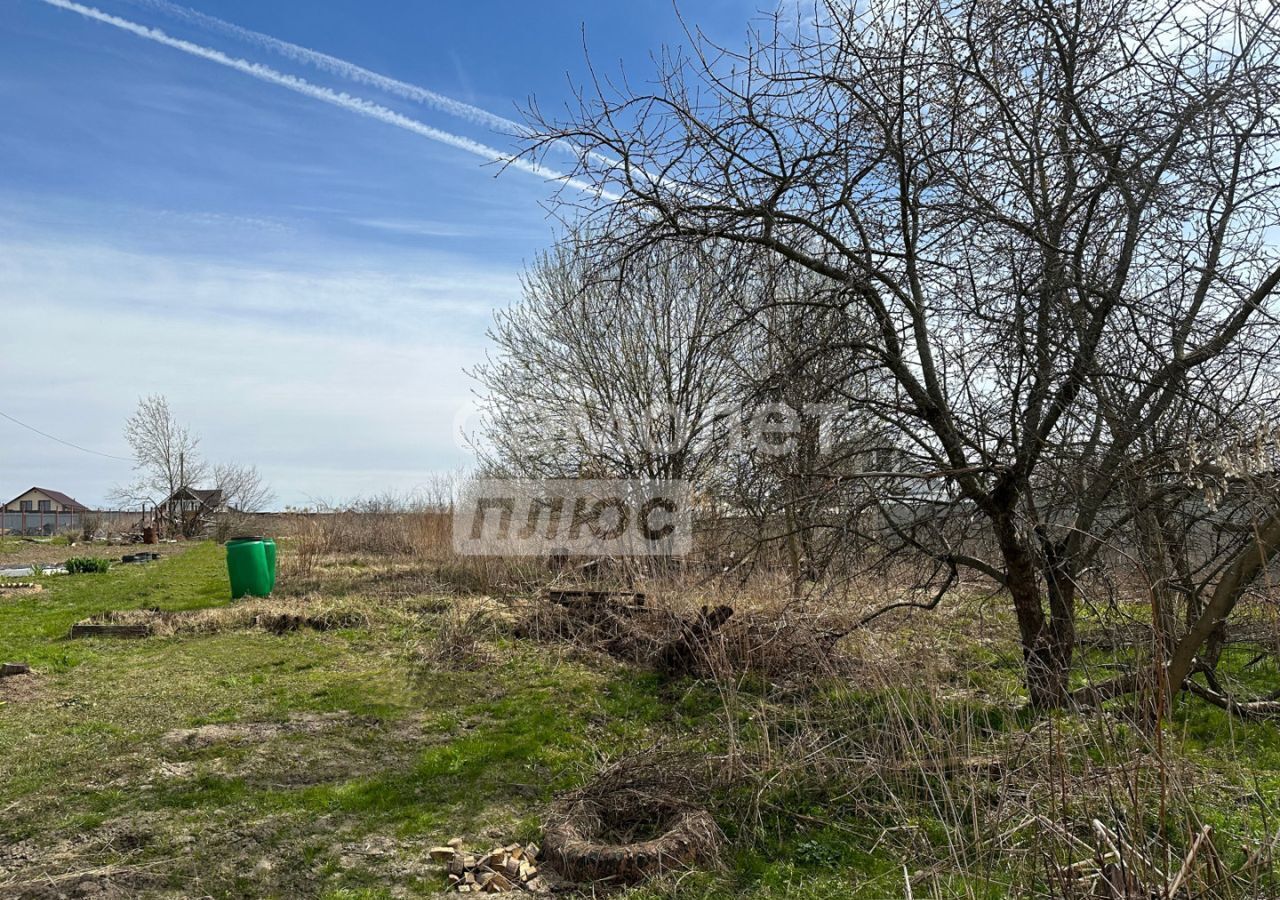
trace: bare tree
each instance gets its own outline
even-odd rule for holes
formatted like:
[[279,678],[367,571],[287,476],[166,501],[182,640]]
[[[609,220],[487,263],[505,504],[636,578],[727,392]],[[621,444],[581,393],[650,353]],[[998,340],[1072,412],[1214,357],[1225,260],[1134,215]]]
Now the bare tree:
[[179,423],[174,416],[164,395],[150,395],[140,399],[137,408],[125,423],[125,438],[133,453],[137,478],[131,485],[116,489],[113,496],[120,501],[133,504],[145,502],[160,504],[181,488],[198,484],[208,473],[208,467],[198,453],[200,438],[186,426]]
[[275,494],[263,478],[256,466],[236,463],[214,464],[212,472],[214,487],[220,492],[222,502],[229,508],[240,513],[254,513],[263,511],[275,500]]
[[[777,257],[754,254],[751,287],[734,302],[740,308],[732,330],[734,353],[740,369],[735,391],[751,436],[741,446],[726,484],[716,492],[755,519],[761,545],[780,544],[785,551],[797,593],[806,582],[818,582],[836,555],[850,552],[848,518],[865,505],[861,483],[848,477],[872,465],[882,438],[877,422],[864,410],[873,391],[858,354],[850,349],[865,340],[865,327],[845,315],[843,293],[829,281]],[[777,431],[771,439],[764,436],[766,427]]]
[[[213,516],[213,534],[219,542],[225,541],[237,533],[249,531],[252,525],[252,514],[264,511],[276,497],[255,466],[231,463],[213,465],[212,477],[218,500],[218,507],[207,512]],[[208,513],[193,524],[201,528],[208,524]]]
[[523,302],[499,316],[491,334],[498,353],[473,373],[485,389],[487,454],[494,467],[519,474],[546,477],[642,477],[690,479],[703,477],[716,460],[718,405],[725,402],[735,375],[724,333],[738,279],[723,267],[727,260],[695,247],[652,248],[616,261],[601,255],[599,238],[573,234],[537,262],[525,278]]
[[[1044,708],[1067,702],[1079,581],[1134,466],[1142,470],[1143,438],[1187,404],[1231,395],[1248,369],[1247,357],[1275,361],[1274,298],[1280,265],[1267,233],[1280,218],[1276,105],[1280,100],[1276,9],[1246,2],[1181,3],[1174,0],[1065,4],[1044,0],[899,0],[866,4],[829,3],[792,37],[758,33],[741,53],[693,37],[693,55],[665,55],[654,91],[596,86],[563,123],[535,112],[535,153],[554,141],[573,141],[581,148],[579,175],[622,200],[584,210],[594,227],[627,245],[710,240],[760,248],[829,280],[847,300],[846,315],[869,328],[854,350],[892,386],[892,402],[874,406],[901,448],[894,494],[935,517],[944,501],[953,515],[983,520],[994,552],[989,560],[944,544],[926,548],[943,562],[993,575],[1007,588],[1021,633],[1030,702]],[[1275,396],[1275,379],[1261,378],[1251,387]]]

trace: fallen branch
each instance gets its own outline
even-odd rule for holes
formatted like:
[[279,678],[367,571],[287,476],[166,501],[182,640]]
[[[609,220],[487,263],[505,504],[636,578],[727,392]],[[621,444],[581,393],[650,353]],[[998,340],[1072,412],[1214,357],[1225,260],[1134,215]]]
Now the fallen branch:
[[948,568],[948,573],[944,582],[929,601],[925,603],[910,601],[902,601],[887,605],[861,618],[854,627],[854,629],[865,626],[878,617],[896,609],[909,608],[928,610],[936,608],[957,579],[958,571],[954,558],[949,557],[946,561]]
[[1179,871],[1168,889],[1167,894],[1170,898],[1176,896],[1190,872],[1201,846],[1205,841],[1210,839],[1212,828],[1208,825],[1204,825],[1196,838],[1187,854]]
[[656,665],[658,671],[669,676],[677,677],[691,672],[700,654],[704,653],[707,639],[734,615],[734,610],[728,606],[723,605],[713,608],[703,606],[698,616],[684,625],[679,636],[661,649],[657,656]]
[[1228,694],[1219,692],[1189,679],[1184,683],[1184,689],[1214,705],[1242,718],[1280,718],[1280,700],[1269,699],[1260,699],[1240,701]]

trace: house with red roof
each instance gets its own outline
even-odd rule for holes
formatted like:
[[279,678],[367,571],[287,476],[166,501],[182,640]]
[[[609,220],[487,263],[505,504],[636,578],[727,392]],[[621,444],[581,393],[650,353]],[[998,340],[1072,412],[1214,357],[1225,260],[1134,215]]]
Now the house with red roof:
[[59,491],[37,487],[32,487],[8,502],[1,508],[5,512],[46,513],[80,513],[89,512],[88,507],[66,494]]

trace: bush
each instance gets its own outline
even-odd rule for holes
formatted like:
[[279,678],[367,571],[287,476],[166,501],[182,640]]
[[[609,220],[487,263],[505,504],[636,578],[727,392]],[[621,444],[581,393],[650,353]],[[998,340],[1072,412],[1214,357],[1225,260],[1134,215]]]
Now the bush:
[[110,564],[109,560],[103,558],[89,557],[75,557],[67,560],[65,564],[68,574],[103,573],[109,570]]
[[90,514],[83,514],[81,518],[81,532],[80,536],[82,541],[87,542],[92,541],[103,524],[101,516]]

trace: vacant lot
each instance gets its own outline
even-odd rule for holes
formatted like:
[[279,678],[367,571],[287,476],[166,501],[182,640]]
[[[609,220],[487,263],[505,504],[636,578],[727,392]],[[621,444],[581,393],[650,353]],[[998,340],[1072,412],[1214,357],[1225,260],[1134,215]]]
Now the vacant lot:
[[[48,577],[42,593],[0,600],[0,657],[31,664],[33,675],[0,679],[0,896],[430,896],[448,887],[428,850],[457,836],[473,849],[541,840],[541,824],[558,795],[589,783],[606,767],[644,758],[712,810],[724,835],[723,866],[633,888],[630,896],[985,897],[1062,896],[1096,888],[1106,871],[1107,842],[1149,886],[1186,870],[1181,896],[1276,896],[1270,855],[1280,818],[1280,738],[1271,722],[1235,723],[1222,712],[1187,699],[1163,732],[1144,730],[1118,710],[1099,715],[1034,717],[1021,710],[1015,630],[979,592],[941,613],[899,616],[840,640],[823,660],[792,644],[783,663],[760,648],[722,653],[706,671],[659,675],[635,646],[554,618],[525,591],[503,598],[450,595],[430,567],[397,557],[329,557],[311,564],[307,578],[283,579],[278,601],[229,602],[221,547],[205,543],[151,565],[115,567],[105,575]],[[156,630],[150,638],[68,640],[70,625],[90,617],[129,611]],[[1232,645],[1227,666],[1259,688],[1276,680],[1275,662],[1250,645]],[[1125,665],[1106,649],[1104,623],[1094,623],[1098,637],[1085,662],[1102,668]],[[1207,824],[1212,844],[1184,867],[1183,854]],[[685,609],[716,598],[695,593],[652,601]],[[797,618],[767,633],[795,635],[811,625]],[[754,622],[766,631],[779,613],[761,607]]]
[[[0,537],[0,569],[4,569],[35,565],[56,565],[62,563],[70,556],[86,556],[99,555],[117,558],[123,552],[131,552],[117,547],[109,547],[99,544],[75,543],[62,536],[54,538],[34,538]],[[145,547],[147,551],[167,556],[184,551],[184,546],[170,543],[165,543]]]

